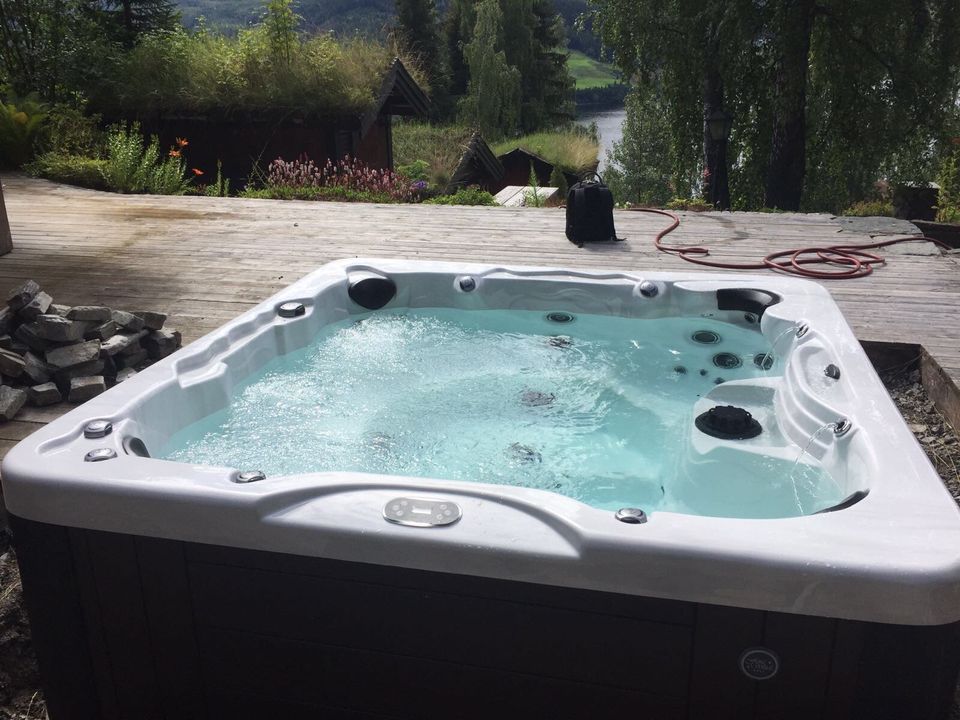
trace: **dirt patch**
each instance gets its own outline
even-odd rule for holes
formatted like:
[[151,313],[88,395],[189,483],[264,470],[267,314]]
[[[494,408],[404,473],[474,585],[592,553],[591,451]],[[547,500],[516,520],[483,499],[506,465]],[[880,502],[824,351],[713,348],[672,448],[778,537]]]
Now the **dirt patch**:
[[21,585],[14,554],[10,546],[10,539],[6,530],[0,530],[0,720],[41,720],[46,717],[45,705],[39,689],[39,677],[37,665],[30,643],[30,631],[22,601]]
[[[7,531],[0,527],[0,720],[43,720],[46,716],[45,707],[39,687],[38,669],[30,644],[30,634],[22,599],[21,585],[15,558]],[[921,386],[918,370],[886,373],[883,379],[906,421],[938,471],[955,500],[960,504],[960,442],[956,433],[937,411]],[[958,687],[948,720],[960,720],[960,685]]]

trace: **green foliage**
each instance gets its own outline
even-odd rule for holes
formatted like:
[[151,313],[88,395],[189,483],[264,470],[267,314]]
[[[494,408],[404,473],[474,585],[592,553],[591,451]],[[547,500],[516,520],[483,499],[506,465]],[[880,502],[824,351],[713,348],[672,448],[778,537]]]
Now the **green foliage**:
[[460,113],[461,121],[476,128],[485,136],[489,138],[512,132],[519,127],[521,95],[521,75],[517,68],[508,64],[504,50],[503,15],[497,0],[481,0],[477,7],[477,18],[471,41],[463,47],[463,56],[469,72],[468,95],[460,101]]
[[35,95],[20,99],[11,98],[7,103],[0,103],[0,166],[7,168],[19,168],[33,156],[35,143],[37,139],[41,125],[46,117],[47,108]]
[[494,138],[519,132],[527,132],[568,122],[573,118],[573,98],[574,82],[568,71],[563,21],[554,8],[552,0],[452,0],[446,25],[453,93],[466,95],[460,101],[461,120],[481,130],[485,137]]
[[473,134],[471,128],[460,125],[440,125],[412,122],[402,122],[394,124],[393,133],[394,160],[398,167],[408,166],[419,161],[427,162],[429,169],[425,179],[438,188],[446,188]]
[[187,192],[190,182],[185,176],[185,162],[178,156],[171,155],[161,158],[158,139],[154,136],[145,147],[138,123],[134,123],[128,128],[125,124],[116,126],[109,132],[107,140],[107,158],[103,171],[104,178],[109,189],[123,193],[146,193],[166,195],[181,195]]
[[217,173],[215,181],[202,187],[201,194],[210,197],[230,197],[230,180],[223,177],[222,170],[222,164],[218,159],[217,166]]
[[458,206],[496,206],[497,204],[493,195],[476,187],[460,188],[454,193],[437,197],[424,201],[427,204]]
[[861,217],[872,217],[877,216],[892,217],[894,214],[893,204],[889,201],[879,200],[866,200],[857,202],[846,208],[840,214],[844,216]]
[[567,64],[569,71],[575,82],[576,89],[580,90],[606,87],[620,82],[620,74],[614,66],[594,59],[579,51],[571,51],[567,59]]
[[[397,51],[394,47],[357,39],[340,42],[327,35],[303,37],[290,28],[289,6],[279,0],[280,6],[267,16],[267,22],[240,31],[235,38],[205,31],[191,33],[181,30],[146,35],[119,63],[112,78],[91,89],[92,103],[106,114],[129,115],[156,112],[177,112],[221,117],[240,112],[278,117],[294,112],[302,114],[361,113],[370,108],[380,89],[383,76]],[[413,75],[419,75],[415,64],[404,62]]]
[[290,65],[299,40],[297,31],[301,18],[293,11],[293,0],[268,0],[262,21],[261,26],[267,38],[271,56],[275,63],[282,67]]
[[710,211],[715,210],[712,205],[701,198],[695,198],[675,197],[666,203],[666,207],[671,210],[701,212]]
[[675,195],[678,187],[689,190],[689,183],[676,178],[680,161],[674,149],[672,134],[664,99],[655,93],[639,89],[628,95],[622,139],[611,150],[605,179],[613,194],[615,201],[620,203],[629,202],[644,205],[663,205]]
[[539,156],[563,170],[576,174],[594,170],[598,163],[599,145],[595,137],[591,137],[589,129],[574,128],[570,130],[553,132],[543,132],[523,136],[513,140],[506,140],[494,145],[493,150],[499,156],[519,147],[527,150]]
[[256,199],[327,201],[360,202],[373,203],[389,203],[396,202],[388,194],[349,189],[341,186],[299,186],[272,185],[262,188],[249,187],[238,193],[241,198]]
[[82,155],[74,155],[57,151],[49,151],[42,154],[26,165],[24,169],[31,175],[62,183],[99,190],[108,189],[104,173],[107,164],[105,160]]
[[394,32],[401,46],[413,57],[428,78],[432,93],[435,115],[439,116],[449,112],[447,89],[449,81],[446,58],[440,34],[440,23],[434,0],[396,0],[397,21]]
[[397,166],[396,171],[410,181],[430,181],[430,165],[427,161],[421,160],[416,160],[411,163]]
[[920,181],[931,178],[944,128],[957,121],[960,84],[960,17],[953,0],[828,0],[788,3],[759,3],[752,0],[668,0],[656,3],[638,3],[633,0],[591,0],[595,24],[625,77],[633,79],[647,104],[658,105],[668,137],[669,161],[658,163],[661,176],[669,175],[678,195],[696,195],[702,190],[705,112],[720,103],[735,116],[729,144],[731,199],[736,209],[766,206],[782,187],[785,166],[802,184],[802,209],[837,211],[871,195],[876,181]]
[[180,25],[180,15],[176,8],[176,3],[171,0],[95,0],[93,4],[95,16],[110,40],[131,47],[141,35],[151,32],[164,31],[172,31]]
[[46,101],[74,100],[85,93],[90,84],[110,79],[114,73],[116,61],[124,47],[131,47],[143,33],[172,29],[178,26],[177,15],[170,0],[3,0],[0,4],[0,72],[17,93],[37,92]]
[[[381,37],[384,29],[394,22],[394,0],[300,0],[296,11],[303,16],[303,26],[307,32],[332,32],[341,37],[351,37],[360,36],[370,38]],[[177,0],[185,26],[192,28],[200,24],[201,18],[211,27],[232,31],[249,26],[259,18],[263,0]]]
[[960,223],[960,138],[954,138],[952,151],[942,161],[937,177],[937,183],[940,187],[938,195],[936,221],[946,223]]
[[549,181],[550,186],[553,187],[558,188],[558,193],[563,200],[567,197],[569,190],[569,186],[565,175],[559,166],[554,166]]
[[41,150],[67,156],[77,156],[100,157],[105,135],[100,128],[101,119],[100,115],[87,115],[82,106],[60,103],[50,107],[42,124],[37,144]]
[[539,208],[543,206],[543,201],[539,193],[538,179],[532,163],[531,162],[528,183],[528,187],[524,192],[523,205]]

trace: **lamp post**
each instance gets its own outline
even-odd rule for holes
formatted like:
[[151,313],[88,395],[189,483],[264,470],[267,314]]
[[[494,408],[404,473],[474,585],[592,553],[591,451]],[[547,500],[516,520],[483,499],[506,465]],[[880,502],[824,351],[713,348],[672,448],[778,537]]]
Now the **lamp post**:
[[718,210],[730,210],[730,200],[728,176],[727,146],[733,123],[733,115],[721,107],[717,107],[705,119],[706,130],[710,140],[707,155],[707,171],[705,179],[705,199]]

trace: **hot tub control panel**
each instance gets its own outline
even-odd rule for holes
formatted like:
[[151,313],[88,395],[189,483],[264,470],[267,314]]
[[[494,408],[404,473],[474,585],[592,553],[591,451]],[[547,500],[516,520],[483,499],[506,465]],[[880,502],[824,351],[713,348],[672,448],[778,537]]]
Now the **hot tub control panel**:
[[383,515],[386,520],[393,523],[417,527],[426,527],[450,525],[458,521],[462,515],[461,508],[456,503],[447,500],[405,497],[397,497],[387,502],[383,510]]

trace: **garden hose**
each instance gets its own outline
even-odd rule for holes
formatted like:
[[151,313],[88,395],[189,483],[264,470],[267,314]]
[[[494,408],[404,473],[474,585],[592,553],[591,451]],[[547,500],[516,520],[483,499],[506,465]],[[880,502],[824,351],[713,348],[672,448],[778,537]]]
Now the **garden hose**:
[[[864,277],[872,273],[875,265],[886,264],[883,256],[870,251],[900,243],[922,241],[931,242],[948,251],[950,246],[936,239],[923,236],[908,237],[865,243],[816,246],[784,250],[768,254],[756,263],[732,263],[706,259],[711,255],[708,246],[695,246],[681,247],[664,245],[663,239],[680,225],[680,216],[668,211],[649,208],[637,208],[633,211],[657,214],[670,218],[672,222],[655,236],[654,245],[659,251],[677,256],[685,261],[703,266],[721,269],[750,270],[770,269],[792,275],[816,279],[847,279]],[[820,266],[830,266],[837,269],[824,269]],[[806,266],[819,266],[814,269]]]

